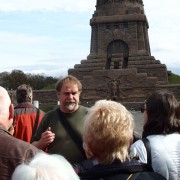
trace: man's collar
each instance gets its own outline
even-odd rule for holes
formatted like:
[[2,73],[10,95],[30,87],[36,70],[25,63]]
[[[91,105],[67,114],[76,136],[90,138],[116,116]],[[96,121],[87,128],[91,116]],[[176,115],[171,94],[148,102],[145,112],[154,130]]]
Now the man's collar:
[[14,107],[16,108],[20,108],[23,107],[21,108],[26,107],[34,107],[34,105],[30,102],[25,102],[23,103],[19,103]]
[[1,124],[0,126],[0,131],[2,131],[12,136],[8,131],[9,130],[6,130]]

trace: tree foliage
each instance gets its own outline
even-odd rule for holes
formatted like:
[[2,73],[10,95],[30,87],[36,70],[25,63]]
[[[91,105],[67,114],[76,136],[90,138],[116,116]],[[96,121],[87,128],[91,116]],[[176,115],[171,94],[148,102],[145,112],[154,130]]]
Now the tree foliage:
[[29,74],[31,73],[25,74],[23,71],[19,70],[13,70],[9,73],[10,72],[4,72],[0,73],[0,85],[9,90],[16,90],[17,87],[22,84],[27,84],[31,86],[34,90],[39,90],[51,85],[52,84],[56,83],[59,78],[54,78],[54,77],[37,74]]

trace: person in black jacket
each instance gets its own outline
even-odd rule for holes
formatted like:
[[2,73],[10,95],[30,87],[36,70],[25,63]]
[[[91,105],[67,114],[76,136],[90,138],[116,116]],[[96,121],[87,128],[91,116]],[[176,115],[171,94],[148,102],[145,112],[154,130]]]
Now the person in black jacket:
[[129,179],[159,179],[157,180],[164,179],[160,174],[154,173],[151,167],[147,164],[142,164],[135,160],[130,160],[129,155],[129,150],[130,146],[133,141],[134,120],[131,114],[124,106],[117,102],[108,100],[99,100],[90,109],[85,119],[83,138],[83,145],[87,156],[91,160],[84,161],[80,164],[73,165],[81,179],[115,179],[113,180],[122,179],[120,180]]

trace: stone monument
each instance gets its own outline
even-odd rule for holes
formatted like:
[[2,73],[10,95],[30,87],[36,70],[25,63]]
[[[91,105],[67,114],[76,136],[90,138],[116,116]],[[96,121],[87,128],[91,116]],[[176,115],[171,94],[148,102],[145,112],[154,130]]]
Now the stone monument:
[[144,5],[142,0],[97,0],[96,5],[96,9],[90,21],[91,31],[91,40],[90,53],[85,60],[81,60],[81,64],[76,64],[73,69],[69,69],[67,73],[75,76],[80,79],[83,85],[83,91],[81,97],[81,103],[85,105],[92,105],[96,100],[103,99],[111,99],[123,103],[132,108],[134,107],[133,103],[142,103],[146,98],[148,94],[154,90],[168,85],[168,77],[166,65],[160,63],[161,62],[151,55],[148,33],[149,24],[144,11]]

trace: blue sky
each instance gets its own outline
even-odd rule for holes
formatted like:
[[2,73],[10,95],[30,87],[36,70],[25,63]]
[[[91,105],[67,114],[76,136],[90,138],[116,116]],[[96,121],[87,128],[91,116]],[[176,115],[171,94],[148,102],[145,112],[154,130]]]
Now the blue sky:
[[[0,68],[0,72],[8,71],[9,72],[15,69],[20,70],[26,73],[31,73],[38,74],[44,73],[45,75],[58,77],[67,74],[67,70],[74,67],[75,64],[80,64],[81,59],[86,59],[90,52],[90,44],[91,28],[89,24],[90,19],[95,10],[96,0],[0,0]],[[149,34],[151,53],[156,59],[160,60],[162,64],[166,64],[167,68],[173,72],[180,75],[180,62],[179,58],[180,44],[180,38],[179,34],[180,30],[180,24],[178,21],[180,18],[180,13],[178,9],[180,5],[179,0],[144,0],[144,7],[149,23]]]

